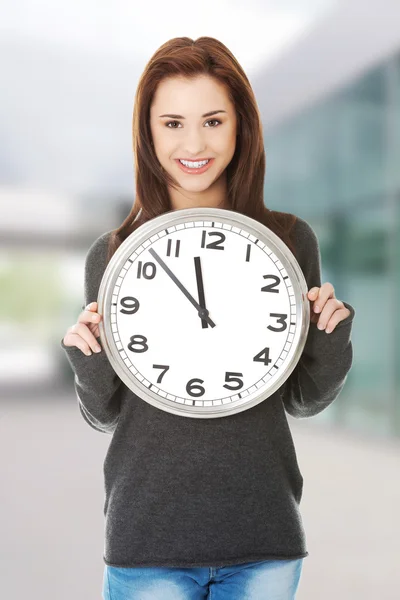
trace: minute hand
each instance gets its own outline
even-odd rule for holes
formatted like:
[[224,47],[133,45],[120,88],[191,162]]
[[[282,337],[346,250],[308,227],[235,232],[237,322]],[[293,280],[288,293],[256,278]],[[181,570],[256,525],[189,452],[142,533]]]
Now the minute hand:
[[210,325],[211,327],[215,327],[215,324],[208,315],[209,311],[205,308],[202,308],[170,269],[152,247],[148,251],[161,266],[184,294],[189,300],[196,308],[198,312],[198,316],[202,319],[206,320]]

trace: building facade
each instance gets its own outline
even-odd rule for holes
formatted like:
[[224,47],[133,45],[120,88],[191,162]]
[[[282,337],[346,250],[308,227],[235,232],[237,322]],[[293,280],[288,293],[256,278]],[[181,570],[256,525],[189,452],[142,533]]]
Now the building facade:
[[[334,285],[337,298],[347,300],[356,310],[352,333],[354,356],[353,365],[344,388],[335,403],[314,418],[367,434],[390,437],[400,437],[400,30],[397,47],[379,57],[379,49],[375,49],[375,60],[359,58],[353,73],[346,72],[341,83],[337,73],[333,82],[325,81],[320,90],[314,89],[307,102],[307,90],[301,88],[296,108],[296,83],[278,84],[294,72],[296,62],[295,49],[274,66],[272,72],[261,73],[256,88],[263,117],[266,155],[265,203],[270,208],[294,213],[306,219],[316,232],[320,243],[322,263],[322,282],[330,281]],[[318,32],[298,48],[297,60],[303,62],[313,46],[322,40]],[[272,90],[274,95],[285,92],[290,94],[290,84],[294,88],[290,103],[282,102],[283,108],[280,113],[276,100],[267,100],[267,90]],[[359,43],[358,54],[362,56],[363,40],[362,31],[355,31],[353,43]],[[335,19],[338,36],[346,46],[345,35],[339,36],[341,19]],[[316,78],[317,67],[310,58],[308,66]]]

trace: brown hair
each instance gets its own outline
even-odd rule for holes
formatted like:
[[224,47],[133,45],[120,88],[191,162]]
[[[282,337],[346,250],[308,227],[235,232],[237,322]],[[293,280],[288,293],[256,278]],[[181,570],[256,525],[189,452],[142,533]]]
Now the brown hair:
[[111,232],[108,249],[108,262],[123,241],[138,227],[153,218],[171,210],[167,184],[174,185],[174,181],[159,163],[153,147],[149,120],[151,104],[158,84],[167,77],[181,76],[192,78],[201,75],[208,75],[224,85],[237,113],[237,132],[235,153],[227,168],[227,178],[228,200],[230,209],[253,218],[268,227],[283,240],[294,254],[295,250],[290,234],[297,218],[294,214],[269,210],[264,203],[263,192],[265,168],[265,154],[261,118],[250,82],[236,59],[226,46],[215,38],[204,36],[194,40],[188,37],[173,38],[162,45],[148,62],[139,81],[135,98],[132,129],[135,166],[136,196],[130,213],[119,227]]

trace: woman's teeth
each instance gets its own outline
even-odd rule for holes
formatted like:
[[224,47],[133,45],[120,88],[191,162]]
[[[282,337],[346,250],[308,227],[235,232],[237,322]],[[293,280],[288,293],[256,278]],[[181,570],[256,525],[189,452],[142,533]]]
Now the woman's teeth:
[[203,166],[209,162],[209,160],[202,161],[198,162],[192,162],[184,160],[179,159],[180,162],[185,166],[191,168],[199,168]]

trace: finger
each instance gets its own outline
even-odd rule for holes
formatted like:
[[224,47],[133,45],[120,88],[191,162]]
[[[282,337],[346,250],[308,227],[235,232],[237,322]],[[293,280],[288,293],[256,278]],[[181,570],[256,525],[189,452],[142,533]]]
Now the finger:
[[347,315],[347,311],[346,307],[343,308],[335,311],[333,315],[328,322],[326,327],[325,330],[326,333],[331,333],[335,328],[338,324],[341,321],[345,319]]
[[66,337],[67,344],[64,344],[68,346],[72,346],[76,347],[81,350],[83,354],[89,356],[93,353],[92,352],[89,346],[80,335],[77,334],[72,332],[69,332]]
[[315,301],[314,305],[313,310],[318,313],[322,311],[327,301],[332,298],[335,298],[335,293],[333,285],[329,282],[325,282],[320,288],[318,296]]
[[78,322],[72,326],[71,331],[72,333],[76,334],[81,337],[84,343],[84,347],[86,348],[86,345],[90,349],[96,352],[101,351],[101,348],[98,343],[94,335],[86,325],[82,322]]
[[340,303],[336,299],[330,298],[326,303],[319,317],[317,325],[318,329],[323,330],[327,325],[331,318],[340,308]]
[[100,314],[96,312],[91,310],[85,309],[85,310],[81,312],[78,318],[78,322],[87,323],[99,323],[101,320],[101,316]]
[[314,323],[318,320],[318,315],[314,315],[313,308],[315,304],[315,299],[317,298],[319,289],[318,287],[314,287],[309,290],[307,294],[308,297],[310,302],[310,309],[311,307],[310,314],[310,321]]
[[85,307],[83,307],[84,311],[85,309],[97,311],[97,302],[91,302]]
[[97,302],[92,302],[88,304],[87,305],[86,307],[82,307],[82,314],[88,311],[91,312],[97,312]]
[[319,288],[317,287],[312,287],[308,292],[308,296],[310,300],[315,300],[318,294]]

